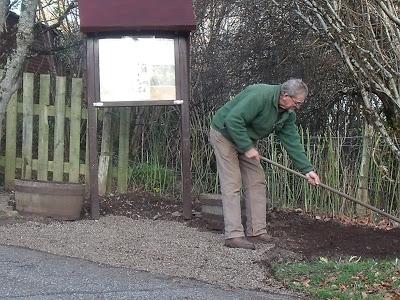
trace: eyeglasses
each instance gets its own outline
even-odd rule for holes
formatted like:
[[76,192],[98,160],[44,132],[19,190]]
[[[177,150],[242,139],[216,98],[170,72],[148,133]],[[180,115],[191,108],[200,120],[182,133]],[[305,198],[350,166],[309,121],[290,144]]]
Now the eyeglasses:
[[292,101],[297,108],[301,107],[304,102],[305,101],[298,100],[296,99],[292,96],[287,95]]

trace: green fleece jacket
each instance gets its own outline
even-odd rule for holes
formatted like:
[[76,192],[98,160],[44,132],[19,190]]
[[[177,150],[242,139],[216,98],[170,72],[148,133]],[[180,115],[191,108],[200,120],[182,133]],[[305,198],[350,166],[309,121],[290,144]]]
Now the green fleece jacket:
[[218,110],[213,118],[211,126],[236,145],[239,152],[243,153],[254,147],[254,142],[267,136],[274,132],[289,155],[295,166],[299,171],[305,174],[313,170],[313,167],[307,157],[303,145],[302,145],[296,124],[296,113],[287,111],[279,112],[278,103],[281,89],[281,85],[254,84],[249,86]]

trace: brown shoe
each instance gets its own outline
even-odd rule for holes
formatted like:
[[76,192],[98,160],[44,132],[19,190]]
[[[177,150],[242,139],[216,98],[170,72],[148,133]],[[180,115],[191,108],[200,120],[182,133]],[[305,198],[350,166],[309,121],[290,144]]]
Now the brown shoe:
[[236,238],[226,239],[225,242],[225,246],[228,247],[233,248],[237,248],[250,249],[255,250],[255,246],[254,243],[250,242],[244,237],[238,237]]
[[252,241],[259,242],[270,243],[274,241],[274,239],[270,234],[266,233],[256,236],[253,236],[249,237]]

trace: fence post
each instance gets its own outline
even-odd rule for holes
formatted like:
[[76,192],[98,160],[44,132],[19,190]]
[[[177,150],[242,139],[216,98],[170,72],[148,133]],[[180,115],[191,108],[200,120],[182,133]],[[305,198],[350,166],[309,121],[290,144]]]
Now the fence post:
[[16,163],[16,138],[17,116],[17,91],[11,98],[9,102],[7,107],[6,126],[6,141],[5,164],[5,190],[12,190],[14,186],[15,173]]
[[48,181],[48,140],[49,136],[48,113],[48,109],[50,93],[50,75],[40,75],[40,87],[39,110],[39,131],[38,154],[38,170],[37,172],[38,180],[44,181]]
[[65,109],[66,77],[56,77],[56,86],[55,109],[55,118],[54,141],[54,149],[53,180],[61,182],[63,181],[64,166],[64,141]]
[[81,110],[82,88],[82,80],[77,78],[72,79],[71,103],[70,126],[70,140],[69,163],[69,182],[78,183],[79,181],[80,155],[80,139],[81,117]]
[[110,158],[111,154],[110,150],[111,150],[110,144],[111,138],[111,109],[109,108],[104,109],[104,114],[102,128],[102,135],[101,152],[99,162],[99,171],[98,175],[99,185],[99,195],[105,195],[107,191],[107,184]]
[[124,193],[127,191],[128,175],[129,146],[129,138],[130,116],[130,108],[124,108],[120,110],[120,123],[119,134],[118,169],[118,189],[117,187],[118,192]]
[[23,132],[22,155],[22,179],[32,180],[32,148],[33,126],[33,103],[34,81],[34,74],[30,73],[24,73],[23,78]]
[[[88,135],[89,130],[88,126],[88,122],[86,122],[86,126],[85,143],[85,191],[86,197],[90,196],[90,172],[89,153],[89,133]],[[85,120],[88,121],[88,119]]]

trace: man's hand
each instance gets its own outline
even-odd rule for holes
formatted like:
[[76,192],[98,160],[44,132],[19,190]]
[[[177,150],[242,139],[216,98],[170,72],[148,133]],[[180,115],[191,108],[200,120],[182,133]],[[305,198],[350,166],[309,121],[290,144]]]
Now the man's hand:
[[258,151],[254,148],[252,148],[243,154],[245,155],[245,156],[250,159],[255,159],[259,161],[260,161],[260,155]]
[[318,175],[314,171],[310,171],[312,172],[307,173],[306,176],[308,180],[309,183],[314,186],[318,186],[320,183],[320,179]]

